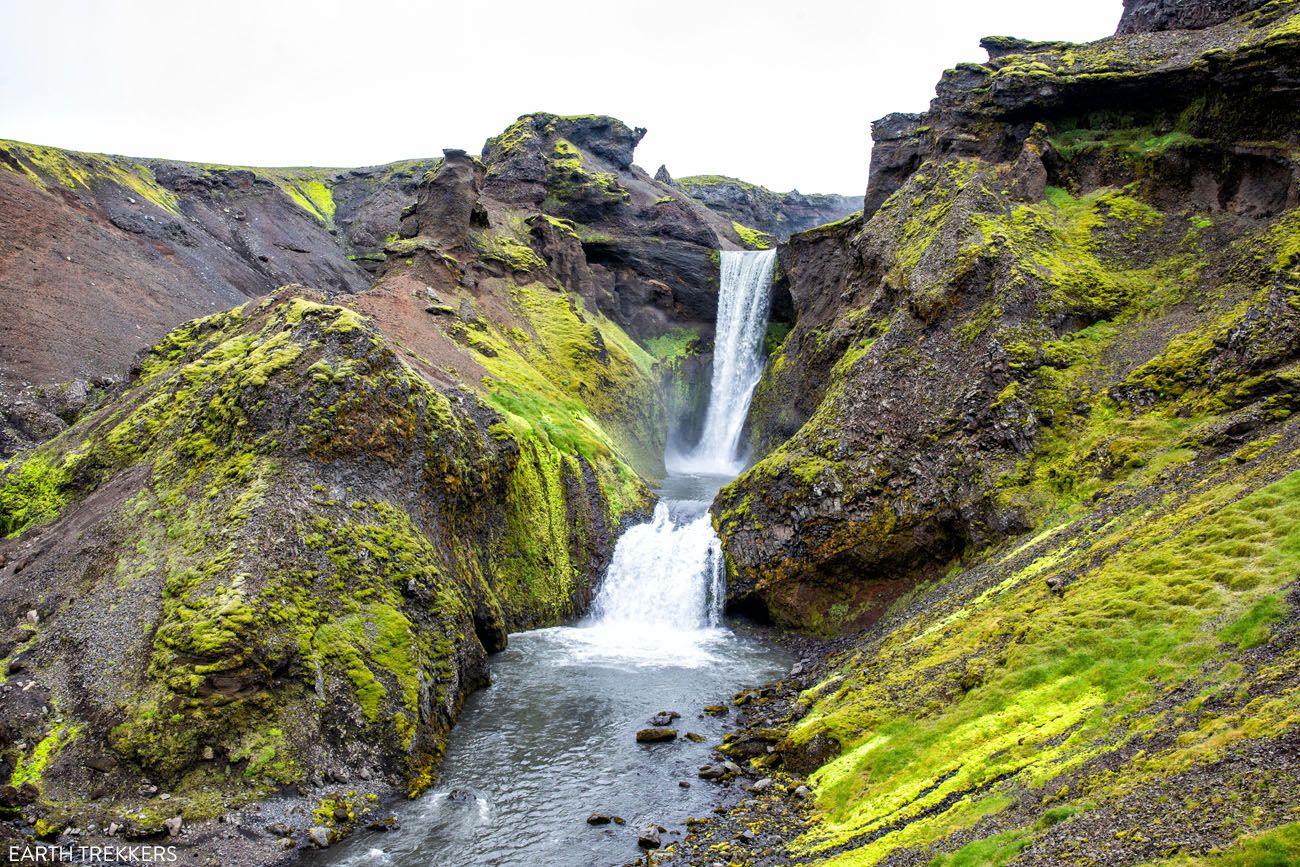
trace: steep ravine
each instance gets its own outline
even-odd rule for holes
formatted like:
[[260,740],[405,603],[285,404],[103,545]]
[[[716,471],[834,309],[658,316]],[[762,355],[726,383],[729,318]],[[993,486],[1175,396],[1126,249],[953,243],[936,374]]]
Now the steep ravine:
[[[722,744],[685,746],[671,763],[626,749],[628,774],[689,775],[683,756],[701,756],[689,803],[720,802],[647,862],[665,864],[1288,864],[1296,859],[1300,773],[1300,396],[1300,0],[1127,0],[1118,36],[1085,45],[988,37],[986,60],[945,71],[929,112],[879,120],[863,211],[779,245],[770,351],[737,452],[754,460],[711,504],[727,572],[726,607],[791,631],[798,662],[782,680],[737,694],[701,725]],[[609,117],[532,113],[471,154],[352,173],[198,167],[3,145],[1,224],[0,276],[26,324],[65,304],[71,338],[0,346],[5,423],[0,481],[0,794],[0,841],[173,841],[207,862],[273,864],[388,824],[392,798],[434,786],[451,727],[513,632],[568,623],[586,612],[623,531],[650,516],[666,453],[685,454],[711,422],[705,409],[723,252],[772,244],[737,208],[787,224],[729,181],[699,197],[632,164],[642,132]],[[510,683],[546,684],[544,644],[566,626],[517,641]],[[578,709],[611,689],[585,672],[552,683]],[[495,730],[479,721],[448,772],[465,775]],[[747,654],[709,673],[721,689],[735,671],[770,671],[771,656]],[[699,696],[629,683],[620,696]],[[614,731],[634,719],[623,705],[600,717]],[[95,285],[84,304],[53,285]]]

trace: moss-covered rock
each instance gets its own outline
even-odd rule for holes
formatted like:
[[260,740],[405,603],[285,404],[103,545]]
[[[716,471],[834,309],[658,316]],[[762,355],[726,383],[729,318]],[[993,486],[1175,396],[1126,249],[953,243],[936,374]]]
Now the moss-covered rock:
[[[646,505],[647,489],[613,448],[601,448],[599,427],[585,443],[540,429],[539,415],[499,410],[464,389],[434,387],[369,321],[300,287],[178,328],[141,361],[139,378],[123,396],[0,473],[0,520],[10,536],[0,588],[0,619],[13,624],[35,609],[40,623],[0,648],[0,658],[22,653],[24,675],[40,688],[5,696],[6,715],[32,748],[15,756],[14,778],[41,788],[41,809],[70,821],[109,821],[130,802],[141,775],[169,788],[172,808],[194,820],[313,779],[375,773],[413,794],[431,782],[447,733],[466,694],[486,682],[486,652],[502,648],[507,630],[558,621],[582,610],[620,523]],[[106,753],[115,759],[95,786],[114,795],[109,801],[87,802],[87,759]],[[23,713],[29,699],[58,708],[58,726]],[[566,406],[556,405],[554,423],[571,425]]]

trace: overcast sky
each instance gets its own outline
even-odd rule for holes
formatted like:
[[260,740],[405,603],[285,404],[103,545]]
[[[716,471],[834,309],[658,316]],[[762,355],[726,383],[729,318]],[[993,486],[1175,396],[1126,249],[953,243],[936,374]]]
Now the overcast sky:
[[636,161],[652,173],[662,162],[677,176],[706,173],[738,176],[780,190],[860,193],[866,183],[870,121],[892,111],[923,111],[943,70],[963,60],[983,61],[977,39],[990,34],[1087,41],[1111,34],[1121,14],[1121,0],[889,0],[654,0],[509,0],[441,2],[331,2],[155,0],[4,0],[0,42],[0,137],[78,149],[238,164],[354,166],[439,154],[444,146],[478,151],[484,140],[527,111],[610,114],[649,130]]

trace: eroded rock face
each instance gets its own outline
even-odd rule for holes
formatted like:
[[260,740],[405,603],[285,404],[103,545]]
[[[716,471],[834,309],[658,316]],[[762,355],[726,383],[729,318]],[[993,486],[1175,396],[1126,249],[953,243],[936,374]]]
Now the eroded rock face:
[[[676,186],[711,209],[744,226],[768,234],[780,241],[787,241],[791,235],[825,224],[838,221],[862,209],[863,197],[820,194],[806,195],[799,192],[777,193],[760,186],[737,179],[720,176],[693,176],[674,180],[669,176],[666,182]],[[660,169],[666,178],[666,169]]]
[[1182,29],[1203,29],[1221,23],[1245,12],[1265,6],[1271,0],[1125,0],[1123,13],[1118,32],[1123,34],[1144,33]]
[[[928,115],[894,115],[876,124],[876,167],[867,196],[869,218],[796,235],[780,256],[798,320],[756,393],[751,422],[756,453],[768,456],[718,496],[714,511],[734,573],[728,585],[734,606],[767,613],[781,624],[828,633],[869,623],[915,582],[937,575],[945,561],[1036,525],[1042,504],[1041,476],[1066,472],[1052,462],[1116,401],[1122,412],[1148,412],[1182,391],[1164,376],[1221,389],[1258,374],[1272,384],[1223,402],[1235,411],[1274,392],[1298,342],[1294,315],[1281,309],[1277,292],[1300,191],[1295,154],[1299,86],[1295,4],[1274,4],[1275,14],[1234,19],[1186,38],[1174,33],[1124,36],[1085,46],[989,39],[990,63],[965,65],[946,75]],[[1069,458],[1105,480],[1123,473],[1125,444],[1113,443]],[[1178,360],[1179,346],[1212,334],[1193,358]],[[1276,316],[1281,330],[1265,335],[1261,324]]]

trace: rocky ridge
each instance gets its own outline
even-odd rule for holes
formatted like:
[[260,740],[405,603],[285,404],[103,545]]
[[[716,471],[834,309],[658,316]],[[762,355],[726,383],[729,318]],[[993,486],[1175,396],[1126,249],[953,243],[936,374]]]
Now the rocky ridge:
[[[929,113],[879,121],[865,216],[797,235],[779,253],[797,321],[760,383],[750,423],[760,462],[720,494],[713,510],[730,564],[732,607],[850,642],[815,670],[783,723],[763,723],[763,770],[792,772],[814,791],[816,808],[803,833],[753,863],[920,864],[938,863],[1141,864],[1182,856],[1189,863],[1262,863],[1295,849],[1296,595],[1294,490],[1300,465],[1291,380],[1300,355],[1296,79],[1300,8],[1275,0],[1216,22],[1187,18],[1088,45],[987,38],[989,60],[946,72]],[[738,826],[724,821],[703,844],[733,839]]]
[[[722,176],[691,176],[673,179],[662,166],[656,178],[677,187],[715,211],[729,218],[738,226],[769,236],[779,242],[786,242],[794,234],[846,218],[862,210],[863,197],[823,194],[802,194],[798,190],[781,194],[739,179]],[[757,242],[768,244],[761,236],[750,236]]]

